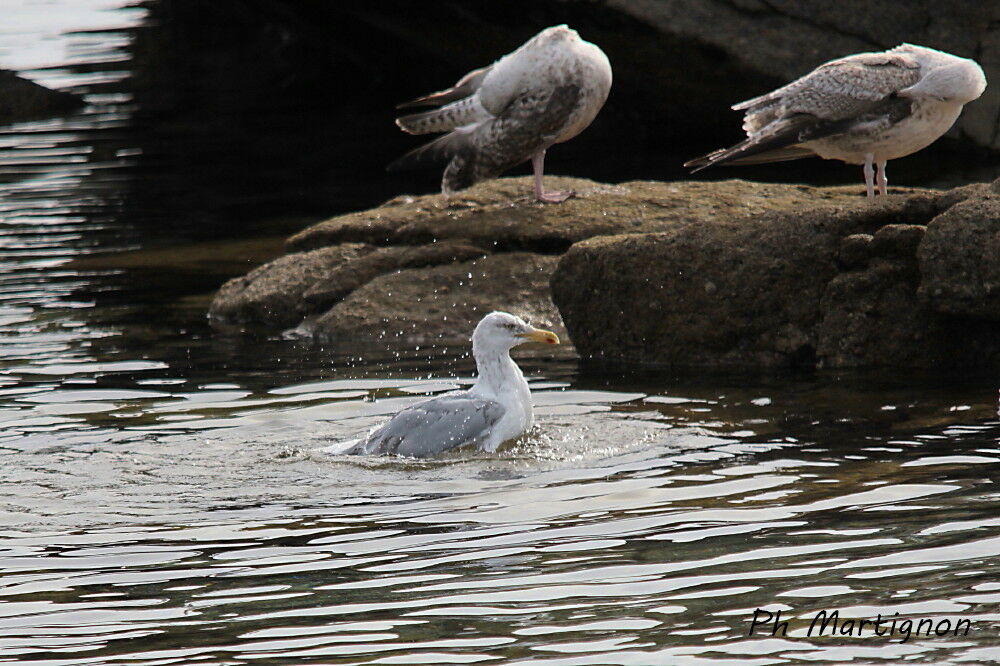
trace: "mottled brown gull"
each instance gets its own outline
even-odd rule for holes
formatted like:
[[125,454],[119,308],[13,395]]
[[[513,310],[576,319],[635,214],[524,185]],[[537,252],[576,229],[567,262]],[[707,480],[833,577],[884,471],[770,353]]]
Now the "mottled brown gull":
[[391,454],[413,457],[428,457],[465,445],[477,445],[481,450],[493,452],[501,444],[526,432],[533,425],[533,412],[529,387],[520,369],[510,356],[510,349],[525,342],[559,343],[558,336],[550,331],[535,328],[516,316],[501,312],[492,312],[484,317],[476,327],[472,336],[472,347],[478,375],[472,387],[467,390],[437,397],[404,409],[385,424],[369,433],[362,441],[354,440],[327,448],[325,452],[358,455],[378,455]]
[[405,133],[420,134],[448,132],[443,136],[414,150],[389,165],[389,171],[410,168],[427,163],[447,162],[442,181],[442,191],[447,195],[484,179],[491,178],[524,161],[531,160],[535,177],[534,194],[539,201],[554,203],[563,201],[574,193],[544,191],[542,179],[546,149],[575,137],[593,121],[608,96],[612,80],[611,64],[599,47],[581,39],[576,31],[561,25],[545,29],[516,50],[487,67],[470,72],[449,89],[419,98],[399,107],[436,106],[441,108],[399,117],[395,122]]
[[863,165],[868,198],[874,198],[876,181],[874,165],[878,166],[877,183],[880,195],[887,194],[886,162],[922,150],[950,129],[965,104],[980,97],[987,84],[982,68],[974,61],[925,47],[905,44],[884,52],[855,54],[825,63],[808,74],[768,94],[734,105],[732,109],[745,111],[743,127],[749,138],[729,148],[721,149],[685,163],[696,171],[721,163],[750,164],[790,160],[813,155]]

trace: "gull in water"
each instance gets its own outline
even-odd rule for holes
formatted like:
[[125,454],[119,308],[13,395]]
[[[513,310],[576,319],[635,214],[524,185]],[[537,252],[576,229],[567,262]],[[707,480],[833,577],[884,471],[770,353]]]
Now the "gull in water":
[[416,99],[399,107],[435,106],[439,108],[397,118],[396,123],[407,134],[448,133],[414,150],[389,165],[390,171],[416,167],[426,163],[447,162],[442,181],[442,190],[445,195],[468,187],[481,180],[498,176],[508,169],[530,159],[534,168],[534,195],[541,202],[558,203],[572,196],[572,192],[545,191],[542,182],[545,152],[549,147],[575,137],[593,121],[608,96],[612,80],[610,63],[600,47],[581,39],[577,32],[563,25],[546,28],[516,50],[487,67],[469,72],[451,88]]
[[905,44],[884,52],[855,54],[825,63],[808,74],[768,94],[736,104],[731,108],[745,112],[743,126],[748,138],[729,148],[721,149],[685,163],[695,172],[718,163],[751,164],[790,160],[814,155],[863,166],[867,195],[870,199],[875,197],[876,176],[874,166],[878,166],[877,183],[880,195],[887,194],[886,162],[922,150],[945,133],[955,122],[965,104],[979,98],[987,86],[983,71],[977,62],[925,47]]
[[558,345],[559,339],[555,333],[533,327],[518,317],[504,312],[491,312],[478,323],[472,336],[473,355],[477,366],[478,376],[472,387],[467,390],[430,399],[402,410],[387,423],[372,432],[362,441],[352,440],[348,448],[336,452],[337,447],[330,447],[326,452],[350,454],[391,454],[414,457],[429,457],[466,444],[474,444],[484,451],[493,452],[501,444],[526,432],[533,425],[533,412],[529,387],[521,371],[509,355],[510,348],[531,341]]

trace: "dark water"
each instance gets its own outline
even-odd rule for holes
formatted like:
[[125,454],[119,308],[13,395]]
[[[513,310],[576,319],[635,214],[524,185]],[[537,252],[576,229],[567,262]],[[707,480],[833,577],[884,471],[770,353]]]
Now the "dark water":
[[[279,336],[247,338],[210,331],[203,316],[212,291],[221,281],[278,252],[282,237],[329,204],[280,188],[264,197],[244,178],[201,185],[218,196],[199,208],[188,163],[150,136],[144,109],[130,94],[129,44],[144,10],[100,12],[100,0],[23,3],[0,29],[0,55],[41,81],[85,92],[89,104],[79,115],[0,128],[0,661],[37,664],[458,663],[629,664],[994,663],[1000,659],[1000,486],[1000,433],[994,378],[847,376],[729,377],[581,375],[572,353],[522,355],[537,401],[538,424],[530,434],[493,456],[464,451],[432,461],[332,458],[317,449],[363,432],[403,405],[471,381],[467,350],[324,348]],[[839,609],[841,618],[971,620],[969,635],[808,636],[810,619],[821,609]],[[746,635],[757,607],[783,611],[788,636]]]

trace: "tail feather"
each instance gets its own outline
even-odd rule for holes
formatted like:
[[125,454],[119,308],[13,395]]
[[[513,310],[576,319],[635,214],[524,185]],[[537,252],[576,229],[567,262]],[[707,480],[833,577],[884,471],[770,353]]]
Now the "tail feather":
[[396,124],[404,131],[411,134],[423,134],[445,132],[482,120],[490,114],[483,108],[477,97],[473,96],[447,105],[441,108],[413,114],[406,115],[396,119]]
[[757,97],[749,99],[731,106],[730,109],[737,111],[750,109],[750,108],[770,101],[776,97],[776,93],[782,92],[783,88]]
[[713,165],[729,162],[747,164],[789,160],[813,154],[809,150],[796,145],[809,139],[822,137],[838,130],[841,123],[819,121],[814,117],[803,114],[798,114],[770,123],[766,129],[730,147],[717,150],[684,163],[685,167],[692,168],[692,174]]
[[782,148],[776,149],[755,155],[746,155],[729,160],[730,163],[740,165],[751,165],[795,160],[816,155],[813,151],[799,146],[790,146]]
[[715,157],[724,151],[717,150],[701,156],[687,161],[683,163],[683,167],[691,169],[691,173],[695,173],[708,167],[715,163]]
[[470,150],[472,145],[469,132],[453,131],[408,152],[391,163],[387,167],[387,171],[391,172],[435,166],[448,161],[456,154]]
[[463,132],[452,132],[413,150],[391,163],[386,169],[391,172],[437,165],[443,162],[447,163],[442,178],[442,192],[446,195],[465,189],[484,179],[496,176],[503,171],[504,166],[495,164],[477,150],[470,134]]
[[811,150],[797,146],[787,146],[759,152],[752,150],[751,141],[748,139],[729,148],[717,150],[700,157],[685,162],[683,166],[691,169],[691,173],[695,173],[711,166],[723,163],[730,163],[736,165],[750,165],[794,160],[815,155]]

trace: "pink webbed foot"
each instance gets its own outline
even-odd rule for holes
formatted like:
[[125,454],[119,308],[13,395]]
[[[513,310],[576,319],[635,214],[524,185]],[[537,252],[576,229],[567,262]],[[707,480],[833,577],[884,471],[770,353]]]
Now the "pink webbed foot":
[[543,186],[543,178],[545,149],[531,157],[531,159],[534,175],[534,194],[537,201],[545,203],[561,203],[577,194],[572,191],[546,191]]
[[539,202],[548,203],[562,203],[568,199],[576,196],[575,191],[570,190],[566,191],[543,191],[536,194],[536,198]]

